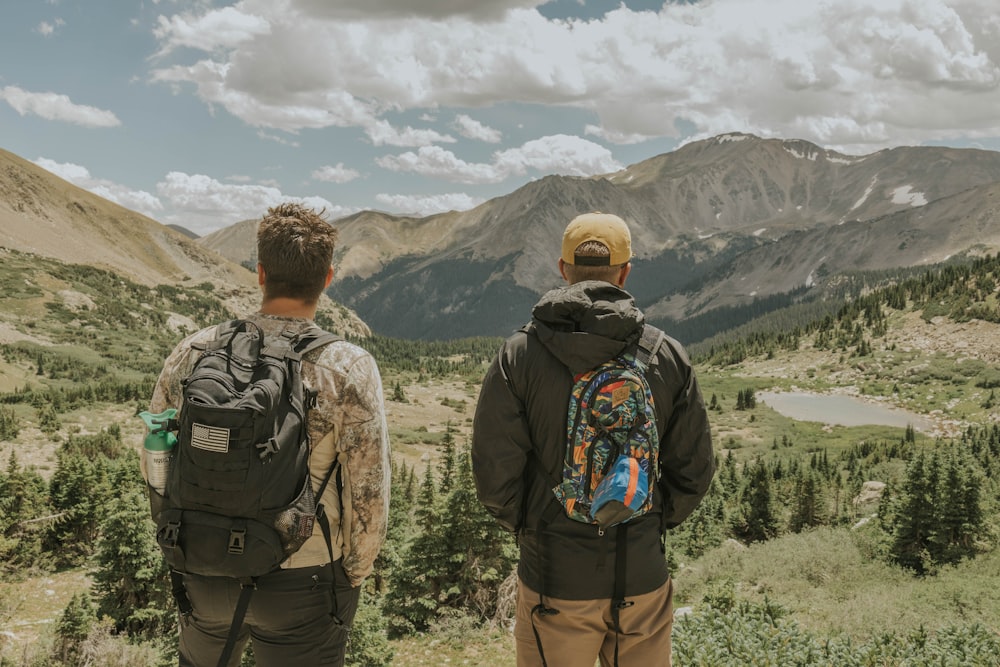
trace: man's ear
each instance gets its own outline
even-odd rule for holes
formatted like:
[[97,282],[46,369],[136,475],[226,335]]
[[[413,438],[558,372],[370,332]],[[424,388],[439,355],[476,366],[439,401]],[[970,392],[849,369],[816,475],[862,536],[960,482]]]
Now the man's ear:
[[327,275],[325,279],[324,289],[328,288],[330,285],[334,276],[334,270],[333,266],[330,266]]
[[259,286],[263,287],[265,282],[265,272],[262,264],[258,263],[257,266],[258,282]]
[[625,283],[631,271],[632,266],[630,262],[626,262],[628,263],[624,264],[619,275],[618,286],[620,288],[624,288]]
[[566,266],[564,261],[561,257],[558,261],[558,266],[559,272],[563,279],[564,279],[568,284],[569,280],[566,274],[565,267]]

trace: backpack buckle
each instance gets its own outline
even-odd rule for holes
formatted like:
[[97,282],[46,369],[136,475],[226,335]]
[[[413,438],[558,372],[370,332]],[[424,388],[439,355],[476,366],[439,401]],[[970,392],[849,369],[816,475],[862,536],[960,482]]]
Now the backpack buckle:
[[172,549],[176,547],[178,538],[179,536],[180,522],[168,522],[162,530],[159,542],[165,548]]
[[304,404],[309,409],[313,409],[317,408],[318,404],[318,390],[312,389],[305,389]]
[[238,555],[243,554],[244,550],[246,533],[246,529],[232,529],[230,532],[228,548],[228,553]]
[[270,460],[271,457],[279,451],[280,447],[275,438],[270,438],[267,442],[255,444],[258,451],[258,457],[265,463]]

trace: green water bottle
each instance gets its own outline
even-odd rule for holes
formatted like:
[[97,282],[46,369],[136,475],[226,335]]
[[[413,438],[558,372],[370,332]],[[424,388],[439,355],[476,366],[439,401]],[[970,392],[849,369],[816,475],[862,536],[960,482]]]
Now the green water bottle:
[[177,416],[177,409],[170,408],[156,415],[146,411],[140,412],[139,416],[147,426],[148,432],[144,440],[144,449],[143,454],[148,484],[161,495],[165,495],[167,481],[172,461],[174,448],[177,441],[176,435],[168,429],[169,422]]

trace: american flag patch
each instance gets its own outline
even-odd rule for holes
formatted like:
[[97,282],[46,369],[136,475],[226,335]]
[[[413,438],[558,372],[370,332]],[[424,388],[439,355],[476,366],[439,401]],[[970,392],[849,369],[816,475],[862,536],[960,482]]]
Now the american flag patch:
[[229,446],[230,431],[226,428],[219,428],[196,423],[192,424],[191,439],[191,446],[209,451],[224,453],[228,452]]

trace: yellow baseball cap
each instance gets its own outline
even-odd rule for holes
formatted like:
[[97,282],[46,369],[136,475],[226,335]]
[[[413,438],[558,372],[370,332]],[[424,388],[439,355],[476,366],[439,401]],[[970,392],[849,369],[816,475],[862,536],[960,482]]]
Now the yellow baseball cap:
[[[571,265],[608,266],[623,265],[632,258],[631,240],[630,231],[623,219],[615,215],[594,212],[578,216],[571,221],[564,231],[561,256],[564,262]],[[610,250],[610,257],[577,257],[575,253],[577,248],[588,241],[598,241]]]

